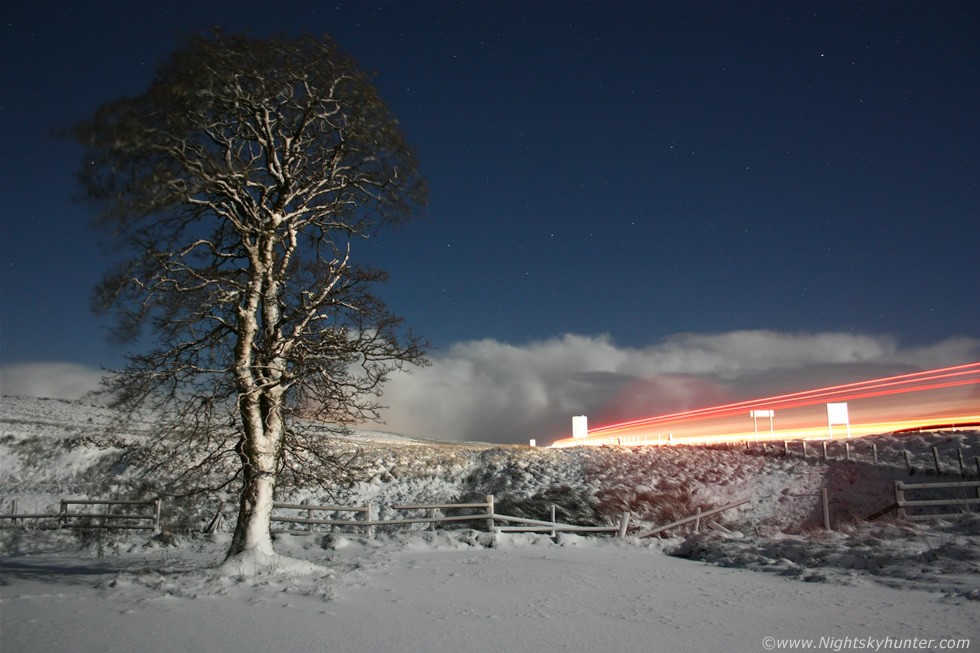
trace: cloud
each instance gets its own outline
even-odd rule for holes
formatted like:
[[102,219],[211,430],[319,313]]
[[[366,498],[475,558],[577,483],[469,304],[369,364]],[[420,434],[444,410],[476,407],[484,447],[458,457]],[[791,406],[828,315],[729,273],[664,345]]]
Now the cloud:
[[[837,333],[794,333],[756,330],[711,334],[676,334],[646,348],[619,347],[608,335],[587,336],[571,334],[516,346],[490,339],[462,342],[432,356],[432,366],[394,375],[384,389],[382,417],[390,430],[435,439],[525,444],[532,437],[542,445],[570,435],[572,416],[586,414],[592,426],[826,386],[966,363],[980,360],[980,338],[961,337],[915,346],[904,346],[894,337]],[[6,395],[74,399],[98,388],[102,371],[70,362],[10,364],[0,368],[0,392]]]
[[431,438],[525,444],[532,437],[542,444],[570,435],[571,416],[586,413],[592,425],[652,416],[758,397],[980,360],[980,339],[960,337],[922,346],[903,346],[891,336],[859,335],[843,333],[781,333],[762,329],[715,334],[677,334],[647,348],[618,347],[608,335],[586,336],[571,334],[518,346],[489,339],[458,343],[445,352],[433,355],[431,367],[393,376],[385,390],[383,419],[391,430]]
[[77,399],[89,392],[98,389],[100,380],[104,373],[100,370],[71,362],[29,362],[5,365],[0,368],[0,394],[11,396],[23,396],[62,399]]

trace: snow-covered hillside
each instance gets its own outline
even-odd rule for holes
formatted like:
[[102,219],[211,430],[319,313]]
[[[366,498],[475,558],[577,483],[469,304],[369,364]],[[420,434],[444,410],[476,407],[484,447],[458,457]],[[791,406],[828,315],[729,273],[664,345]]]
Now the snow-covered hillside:
[[[709,508],[745,499],[750,503],[717,516],[717,525],[692,535],[689,527],[670,531],[666,539],[490,534],[470,530],[425,532],[424,526],[381,529],[376,540],[353,534],[279,535],[279,551],[318,564],[317,571],[296,575],[285,568],[261,575],[222,575],[210,570],[220,559],[229,534],[192,535],[214,516],[218,500],[163,518],[173,534],[162,539],[139,534],[80,544],[70,532],[2,531],[0,638],[6,650],[124,650],[138,642],[141,650],[251,650],[264,643],[288,650],[594,650],[647,650],[655,640],[663,650],[766,650],[762,637],[974,637],[973,650],[980,648],[980,514],[929,524],[864,518],[894,502],[892,480],[935,480],[933,448],[939,453],[945,480],[959,480],[959,453],[969,479],[976,479],[980,437],[977,431],[887,435],[830,444],[824,460],[820,443],[809,443],[805,459],[798,441],[787,454],[781,443],[718,447],[551,449],[434,442],[374,431],[358,431],[336,440],[338,451],[359,451],[364,481],[337,494],[352,506],[372,502],[382,520],[399,514],[392,505],[466,500],[493,493],[499,513],[547,519],[551,503],[558,504],[558,520],[615,524],[623,510],[631,511],[636,532]],[[140,465],[139,441],[153,431],[152,420],[121,425],[112,411],[78,402],[4,397],[0,406],[0,508],[16,499],[19,512],[51,510],[61,497],[104,497],[152,487],[152,472]],[[828,488],[834,532],[824,532],[818,492]],[[279,500],[323,502],[321,491],[300,487]],[[915,472],[910,479],[904,451],[909,451]],[[236,627],[213,626],[231,619]],[[164,639],[144,638],[152,630]]]

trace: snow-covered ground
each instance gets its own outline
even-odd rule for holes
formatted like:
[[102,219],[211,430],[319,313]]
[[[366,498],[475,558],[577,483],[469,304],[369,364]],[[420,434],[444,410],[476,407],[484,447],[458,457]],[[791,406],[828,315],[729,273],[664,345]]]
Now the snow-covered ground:
[[[395,516],[397,504],[457,501],[494,493],[499,512],[545,518],[548,504],[559,504],[559,520],[613,523],[628,509],[639,531],[706,508],[744,499],[750,503],[717,516],[719,528],[677,529],[667,539],[496,534],[467,530],[429,532],[405,527],[381,529],[375,540],[354,533],[278,535],[276,549],[290,558],[271,571],[217,570],[230,534],[133,535],[81,542],[71,531],[4,530],[0,535],[0,651],[306,651],[661,650],[665,651],[866,650],[980,650],[980,515],[917,525],[887,517],[868,523],[863,518],[893,502],[892,480],[936,480],[931,448],[938,450],[946,480],[959,480],[958,449],[975,480],[980,432],[882,435],[852,442],[849,462],[839,441],[829,443],[829,460],[822,460],[820,444],[811,442],[805,459],[797,442],[788,456],[780,443],[729,448],[597,449],[556,450],[429,442],[380,432],[361,431],[337,440],[341,450],[361,449],[366,479],[344,495],[351,506],[371,501],[382,519]],[[111,411],[74,402],[3,397],[0,410],[0,510],[16,499],[19,512],[52,510],[60,497],[104,497],[150,480],[133,451],[152,424],[120,425]],[[214,516],[214,503],[167,522],[196,529]],[[829,489],[834,532],[823,532],[818,492]],[[314,490],[296,490],[281,501],[319,500]],[[909,478],[902,450],[911,451],[916,474]],[[877,444],[879,465],[871,465],[871,443]]]

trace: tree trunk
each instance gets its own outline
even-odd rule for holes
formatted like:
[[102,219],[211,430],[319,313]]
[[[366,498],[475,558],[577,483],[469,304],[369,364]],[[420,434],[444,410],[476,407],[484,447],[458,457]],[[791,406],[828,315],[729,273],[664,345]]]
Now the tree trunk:
[[277,454],[282,438],[282,421],[281,404],[278,396],[263,396],[259,402],[242,399],[242,411],[244,432],[238,447],[243,469],[243,486],[240,499],[238,520],[227,558],[253,553],[259,558],[274,556],[270,530],[276,480]]
[[270,470],[259,470],[247,465],[243,471],[244,486],[241,494],[238,517],[232,542],[226,557],[230,558],[247,553],[253,553],[263,556],[273,556],[274,552],[272,544],[270,528],[275,484],[274,464]]
[[274,352],[281,350],[281,334],[275,331],[280,319],[278,304],[279,287],[274,277],[275,265],[275,238],[267,234],[250,254],[250,277],[245,301],[239,309],[238,340],[235,350],[235,374],[243,432],[238,448],[243,474],[243,484],[235,533],[226,558],[253,555],[257,564],[274,555],[270,530],[279,451],[283,430],[282,400],[283,389],[277,385],[282,375],[282,364],[275,356],[263,357],[261,351]]

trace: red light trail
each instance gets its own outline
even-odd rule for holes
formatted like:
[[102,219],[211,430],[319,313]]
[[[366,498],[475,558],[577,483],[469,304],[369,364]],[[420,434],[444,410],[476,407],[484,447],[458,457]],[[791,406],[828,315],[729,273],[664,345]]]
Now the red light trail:
[[[825,412],[806,408],[829,403],[850,403],[850,427],[851,435],[864,435],[930,426],[954,426],[980,423],[980,362],[827,387],[628,421],[590,429],[586,438],[558,440],[553,446],[620,444],[641,445],[747,439],[759,437],[758,433],[746,430],[751,410],[781,411],[776,420],[784,426],[762,435],[783,439],[833,436]],[[894,395],[907,395],[898,403],[886,399]],[[667,443],[662,438],[665,429],[668,433]]]

